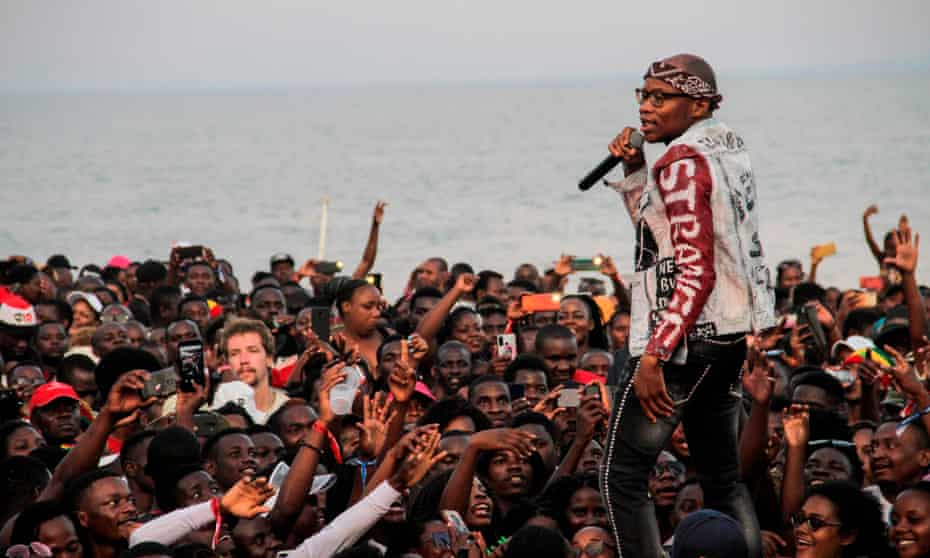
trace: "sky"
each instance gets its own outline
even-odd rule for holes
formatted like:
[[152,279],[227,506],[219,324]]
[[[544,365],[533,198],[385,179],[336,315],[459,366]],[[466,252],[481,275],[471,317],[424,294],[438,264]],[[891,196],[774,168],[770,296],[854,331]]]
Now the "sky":
[[925,0],[720,0],[714,1],[534,0],[397,0],[393,2],[285,0],[0,0],[0,92],[104,89],[211,89],[317,87],[390,83],[440,83],[502,81],[577,80],[640,75],[649,61],[680,51],[701,54],[720,72],[756,75],[914,68],[930,66],[930,3]]

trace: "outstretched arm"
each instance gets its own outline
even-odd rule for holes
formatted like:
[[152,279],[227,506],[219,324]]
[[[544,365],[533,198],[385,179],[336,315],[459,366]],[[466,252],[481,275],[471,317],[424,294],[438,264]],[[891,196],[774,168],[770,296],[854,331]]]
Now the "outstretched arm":
[[417,328],[416,332],[434,347],[436,343],[436,338],[446,318],[459,298],[465,294],[473,291],[476,283],[476,278],[473,274],[464,273],[458,277],[455,284],[443,297],[421,320]]
[[915,350],[923,345],[926,332],[926,314],[923,300],[916,281],[916,270],[919,254],[920,233],[914,233],[909,227],[894,232],[894,240],[896,247],[895,257],[885,258],[884,263],[895,266],[902,272],[902,285],[904,292],[906,306],[908,310],[909,332],[911,348]]
[[870,205],[865,211],[862,218],[865,237],[870,250],[880,266],[884,257],[884,253],[875,240],[871,228],[869,221],[869,217],[878,213],[878,209],[877,205]]
[[368,239],[361,261],[351,276],[355,279],[362,279],[370,272],[374,265],[377,254],[380,226],[383,220],[384,210],[386,203],[379,200],[375,207]]
[[149,375],[149,371],[135,370],[122,374],[110,390],[106,403],[81,439],[68,453],[55,469],[51,480],[40,495],[38,500],[52,500],[60,498],[66,483],[81,474],[97,468],[99,460],[104,450],[109,434],[119,425],[136,420],[136,413],[141,407],[149,405],[157,401],[154,397],[144,400],[140,397],[140,391]]

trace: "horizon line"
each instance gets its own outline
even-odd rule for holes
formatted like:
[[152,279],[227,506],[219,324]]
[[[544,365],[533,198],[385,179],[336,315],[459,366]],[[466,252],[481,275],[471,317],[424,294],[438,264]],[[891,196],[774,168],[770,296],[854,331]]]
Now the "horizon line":
[[[566,85],[576,85],[642,79],[638,74],[624,72],[615,74],[564,76],[549,75],[504,77],[477,77],[469,79],[409,79],[333,82],[275,82],[250,84],[240,83],[222,83],[202,84],[181,82],[177,83],[127,85],[8,87],[0,86],[0,96],[76,94],[198,93],[276,92],[324,91],[353,90],[373,88],[437,87],[442,88],[459,86],[472,87],[509,85],[526,86],[551,84]],[[922,62],[891,64],[884,63],[836,66],[796,67],[779,67],[764,69],[738,69],[724,73],[727,79],[775,79],[813,77],[855,77],[868,74],[877,75],[898,75],[909,72],[921,74],[930,74],[930,62]]]

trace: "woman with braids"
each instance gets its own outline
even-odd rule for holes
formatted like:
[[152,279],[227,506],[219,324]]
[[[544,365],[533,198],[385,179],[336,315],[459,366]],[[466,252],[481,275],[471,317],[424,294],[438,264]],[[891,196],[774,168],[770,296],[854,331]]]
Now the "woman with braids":
[[568,328],[575,334],[578,345],[578,356],[581,357],[591,349],[609,350],[608,340],[599,309],[596,302],[588,295],[568,295],[561,299],[558,317],[558,323]]

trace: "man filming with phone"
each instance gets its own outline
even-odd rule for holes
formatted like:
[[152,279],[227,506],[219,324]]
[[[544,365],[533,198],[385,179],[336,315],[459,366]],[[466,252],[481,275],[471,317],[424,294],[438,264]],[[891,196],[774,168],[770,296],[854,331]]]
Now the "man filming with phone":
[[[621,194],[636,231],[635,267],[629,340],[631,381],[616,400],[611,420],[602,484],[611,524],[624,556],[662,557],[661,541],[647,487],[649,473],[679,422],[683,422],[691,453],[705,496],[706,506],[726,512],[740,522],[752,557],[761,556],[759,528],[748,492],[739,481],[738,428],[740,372],[746,353],[746,334],[774,326],[774,296],[758,233],[757,194],[747,149],[741,137],[713,116],[721,101],[712,67],[698,56],[682,54],[651,63],[637,92],[641,129],[625,128],[609,146],[612,156],[623,158],[625,179],[610,186]],[[651,166],[646,163],[640,140],[666,147]]]

